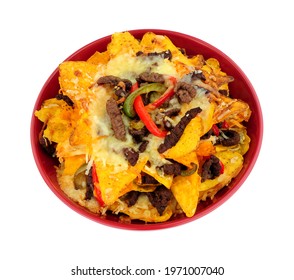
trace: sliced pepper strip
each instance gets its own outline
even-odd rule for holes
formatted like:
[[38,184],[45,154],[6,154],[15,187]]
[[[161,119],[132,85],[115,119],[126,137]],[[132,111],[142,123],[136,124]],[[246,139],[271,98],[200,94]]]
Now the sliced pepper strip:
[[146,106],[147,110],[151,110],[159,107],[167,100],[175,94],[174,89],[176,82],[177,81],[175,77],[171,76],[170,75],[167,79],[168,88],[166,90],[158,99],[151,103]]
[[131,93],[138,89],[139,85],[138,86],[138,82],[137,82],[133,84],[130,91]]
[[99,205],[103,207],[105,204],[105,203],[102,198],[102,194],[100,188],[98,177],[96,170],[95,162],[94,164],[93,162],[92,171],[92,177],[94,188],[94,195],[97,200],[99,204]]
[[151,84],[147,84],[139,88],[130,94],[126,99],[123,106],[123,110],[125,114],[126,115],[131,118],[135,117],[136,113],[134,109],[134,100],[135,100],[137,96],[154,91],[159,92],[163,92],[166,90],[166,86],[164,84],[158,83],[153,83]]
[[220,132],[219,129],[216,124],[213,124],[212,129],[213,132],[215,136],[219,136]]
[[224,168],[225,168],[223,163],[220,159],[219,162],[219,163],[221,167],[220,172],[220,174],[223,174],[224,172]]
[[183,176],[190,176],[196,172],[198,168],[198,165],[194,163],[191,163],[192,167],[192,168],[186,170],[182,170],[180,175]]
[[136,112],[148,130],[149,132],[158,137],[164,138],[166,136],[167,132],[168,131],[163,131],[159,129],[147,111],[145,107],[141,96],[140,95],[136,97],[134,101],[134,107]]

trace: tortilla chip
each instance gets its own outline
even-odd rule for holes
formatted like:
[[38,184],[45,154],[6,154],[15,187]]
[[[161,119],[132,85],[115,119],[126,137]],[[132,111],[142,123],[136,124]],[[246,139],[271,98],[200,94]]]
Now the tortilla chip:
[[62,168],[58,168],[60,169],[57,169],[57,177],[60,187],[65,194],[72,200],[76,202],[80,205],[87,208],[88,209],[92,212],[94,213],[98,213],[100,212],[99,205],[94,197],[90,198],[92,199],[85,199],[85,195],[86,191],[85,189],[76,189],[74,185],[74,175],[65,175]]
[[191,217],[195,214],[198,202],[199,192],[199,187],[201,182],[201,178],[197,172],[195,172],[195,173],[189,176],[184,177],[180,176],[175,177],[173,181],[173,183],[171,187],[171,190],[174,196],[187,217]]
[[142,186],[135,184],[137,183],[131,182],[131,190],[141,192],[153,192],[157,187],[157,185]]
[[217,188],[217,190],[225,186],[230,182],[232,178],[236,177],[242,168],[243,164],[243,158],[241,154],[237,152],[229,151],[222,151],[224,152],[219,152],[214,155],[220,159],[220,160],[224,165],[224,173],[214,179],[208,179],[201,183],[200,188],[199,190],[203,192],[204,191],[212,189]]
[[220,70],[221,68],[220,69],[220,64],[218,60],[214,58],[210,58],[206,60],[206,65],[208,65],[212,70],[216,72]]
[[237,145],[231,146],[227,147],[229,146],[217,145],[215,146],[216,152],[227,151],[232,151],[240,153],[242,155],[243,155],[248,151],[250,144],[251,140],[249,136],[247,134],[246,128],[234,128],[232,129],[236,131],[239,133],[240,137],[240,141]]
[[174,158],[172,159],[184,165],[189,168],[192,168],[193,166],[193,164],[198,164],[198,160],[197,156],[196,151],[192,151],[192,152],[183,156],[176,158]]
[[190,58],[189,59],[193,66],[197,69],[201,69],[204,65],[205,61],[203,55],[198,55],[194,56]]
[[47,123],[47,121],[57,115],[58,115],[58,118],[62,117],[62,119],[70,120],[70,113],[72,109],[67,104],[64,100],[59,100],[55,98],[51,98],[44,101],[40,110],[35,111],[35,116],[39,118],[38,119],[44,123]]
[[167,221],[172,215],[175,202],[173,201],[169,204],[167,206],[161,216],[157,210],[151,203],[147,196],[145,194],[141,194],[138,199],[135,205],[128,207],[125,203],[121,204],[122,203],[116,202],[110,206],[110,210],[114,212],[118,211],[127,215],[132,219],[137,219],[142,220],[146,222],[155,223]]
[[212,103],[209,104],[209,108],[208,109],[203,111],[199,114],[201,117],[203,121],[202,123],[203,125],[203,129],[202,134],[201,136],[207,133],[211,128],[214,123],[214,114],[216,106],[216,104],[212,102]]
[[95,82],[95,76],[97,72],[97,66],[91,63],[83,61],[67,61],[60,64],[59,67],[60,74],[59,79],[60,86],[62,94],[68,95],[75,103],[76,96],[78,96],[78,99],[85,98],[87,94],[89,89]]
[[183,134],[177,143],[165,153],[165,157],[168,158],[174,159],[182,157],[196,149],[200,139],[200,137],[202,134],[203,127],[202,123],[202,119],[198,116],[194,117],[186,127]]
[[196,150],[197,155],[202,157],[206,157],[215,154],[216,150],[216,149],[212,142],[208,140],[209,141],[202,140],[204,141],[200,141],[198,146]]
[[81,116],[76,122],[76,124],[71,135],[70,134],[69,140],[70,144],[74,146],[83,145],[90,145],[91,141],[92,141],[92,137],[91,122],[86,113],[85,113],[81,115]]
[[140,173],[143,167],[146,163],[149,158],[145,157],[143,159],[139,160],[135,166],[131,166],[126,170],[121,171],[116,173],[113,172],[115,166],[107,164],[106,165],[101,161],[95,161],[96,170],[98,177],[99,183],[102,199],[106,205],[110,205],[114,203],[119,197],[133,189],[132,188],[132,184],[130,184]]
[[45,137],[49,140],[53,142],[59,143],[67,139],[72,131],[71,122],[71,117],[72,108],[66,104],[63,100],[58,100],[55,98],[47,100],[42,104],[42,108],[38,111],[35,112],[35,116],[37,116],[40,120],[46,124],[46,128],[43,133],[43,137]]
[[142,171],[146,173],[154,178],[160,183],[164,185],[165,187],[169,189],[171,186],[173,180],[173,176],[172,175],[168,175],[160,174],[154,169],[149,168],[146,166],[145,166]]
[[85,163],[85,155],[78,155],[76,156],[68,157],[64,158],[64,167],[63,174],[66,175],[71,175],[75,174],[75,173],[78,169],[80,167]]
[[127,53],[131,53],[135,56],[137,52],[141,50],[140,44],[138,40],[132,35],[128,32],[121,32],[119,33],[114,33],[112,36],[111,42],[108,44],[107,48],[110,58],[112,58],[120,54]]
[[226,120],[229,124],[233,121],[238,122],[240,123],[244,121],[248,121],[251,115],[251,111],[249,105],[243,101],[236,99],[232,99],[232,98],[221,95],[220,98],[222,103],[217,107],[214,113],[214,123],[222,122],[222,121]]
[[168,37],[164,35],[159,35],[155,34],[152,32],[146,32],[143,37],[140,44],[142,48],[142,51],[147,53],[152,52],[160,52],[168,50],[170,50],[172,54],[172,61],[179,61],[187,65],[192,65],[192,64],[188,58],[184,55],[178,47],[176,47]]
[[109,55],[108,51],[105,51],[101,53],[101,52],[96,51],[87,61],[87,62],[95,65],[102,64],[107,64],[107,63],[109,60]]

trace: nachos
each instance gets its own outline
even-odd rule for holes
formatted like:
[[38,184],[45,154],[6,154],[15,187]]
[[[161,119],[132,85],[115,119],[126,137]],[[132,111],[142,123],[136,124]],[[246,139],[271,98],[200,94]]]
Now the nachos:
[[40,109],[35,112],[35,116],[44,124],[39,137],[40,145],[52,156],[58,159],[57,177],[60,187],[69,198],[92,212],[102,216],[110,212],[125,221],[140,220],[147,222],[164,222],[178,215],[194,216],[200,201],[213,198],[217,192],[229,183],[239,173],[243,166],[243,155],[249,150],[250,142],[244,123],[250,119],[251,111],[247,103],[230,97],[229,84],[235,79],[223,71],[218,61],[213,58],[206,58],[199,54],[189,57],[184,50],[174,45],[168,37],[148,32],[139,40],[128,32],[121,32],[112,34],[111,41],[104,52],[96,52],[86,61],[65,61],[59,65],[59,80],[60,88],[55,97],[44,101]]

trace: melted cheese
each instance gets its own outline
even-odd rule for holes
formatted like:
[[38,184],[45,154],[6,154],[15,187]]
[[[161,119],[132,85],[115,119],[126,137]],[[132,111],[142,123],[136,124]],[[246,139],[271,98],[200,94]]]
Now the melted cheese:
[[145,168],[152,172],[156,173],[157,172],[156,168],[157,166],[161,166],[167,163],[169,163],[157,150],[159,145],[163,142],[163,139],[157,137],[152,134],[149,134],[147,138],[146,138],[149,142],[145,152],[146,153],[150,156],[149,157],[150,166],[146,166]]
[[[113,93],[112,90],[107,91],[107,87],[100,86],[92,88],[96,98],[91,103],[91,118],[93,123],[92,130],[92,135],[97,137],[97,141],[94,141],[92,151],[96,159],[106,164],[114,165],[114,172],[119,172],[128,169],[128,164],[122,151],[126,147],[130,147],[136,150],[138,149],[138,145],[133,142],[131,135],[127,131],[127,140],[123,141],[117,140],[114,135],[109,117],[106,111],[106,103]],[[169,60],[158,57],[148,57],[144,56],[135,57],[128,53],[124,53],[115,57],[109,61],[107,65],[100,74],[107,75],[112,75],[127,79],[135,83],[139,74],[146,71],[151,71],[163,74],[167,74],[177,77],[178,75],[173,65]],[[149,142],[147,150],[144,154],[148,154],[150,158],[149,160],[151,164],[149,168],[151,172],[156,173],[156,166],[161,166],[168,162],[157,151],[157,147],[163,140],[150,134],[147,139]],[[123,120],[126,127],[129,127],[130,120],[125,116],[123,114]]]
[[173,76],[178,77],[178,73],[177,73],[175,68],[169,60],[158,57],[148,57],[142,56],[135,57],[128,53],[123,54],[119,55],[112,59],[107,65],[105,71],[105,75],[112,75],[127,79],[128,79],[134,83],[139,74],[148,70],[154,72],[162,74],[172,75]]

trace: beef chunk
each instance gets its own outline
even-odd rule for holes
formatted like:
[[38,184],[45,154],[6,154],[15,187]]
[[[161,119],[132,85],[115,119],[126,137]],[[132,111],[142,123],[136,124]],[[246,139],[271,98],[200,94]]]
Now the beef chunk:
[[85,198],[86,200],[90,200],[93,196],[94,187],[92,173],[92,166],[89,171],[88,175],[86,175],[86,193]]
[[136,165],[137,162],[139,157],[139,153],[134,150],[135,149],[129,148],[125,148],[124,147],[123,152],[126,158],[130,164],[132,166]]
[[97,80],[97,84],[100,85],[108,84],[114,86],[115,86],[122,80],[119,77],[111,75],[106,76],[101,77]]
[[185,82],[178,82],[175,88],[176,96],[177,96],[180,103],[189,103],[196,95],[196,90],[193,85],[190,84]]
[[228,129],[226,130],[221,130],[221,132],[227,137],[220,137],[219,140],[220,144],[224,146],[232,146],[237,145],[240,141],[240,136],[238,132],[234,130],[230,130]]
[[149,141],[147,140],[143,140],[138,149],[140,153],[146,152],[145,151],[148,145]]
[[165,116],[172,117],[173,117],[179,114],[180,110],[180,108],[171,108],[173,109],[169,109],[163,112]]
[[153,83],[164,83],[165,81],[164,76],[161,74],[153,72],[144,72],[139,75],[139,79],[138,79],[140,83],[144,82]]
[[178,108],[174,108],[164,111],[161,110],[156,114],[155,119],[156,124],[161,125],[163,124],[164,128],[169,131],[173,128],[173,125],[169,118],[172,117],[177,116],[180,111],[180,109]]
[[46,153],[52,157],[54,157],[56,153],[56,151],[57,143],[55,142],[50,141],[48,138],[44,137],[44,131],[46,128],[46,124],[44,124],[38,136],[39,143]]
[[[165,50],[167,51],[157,52],[152,52],[147,54],[148,57],[160,57],[164,59],[168,59],[171,60],[172,58],[172,54],[170,50]],[[141,51],[140,51],[136,53],[136,56],[144,56],[144,53]]]
[[229,94],[228,90],[219,90],[219,93],[225,96],[229,96]]
[[129,94],[132,86],[132,82],[130,80],[126,79],[123,79],[114,87],[115,93],[118,97],[127,97]]
[[132,86],[132,82],[130,80],[126,79],[122,79],[116,76],[110,75],[106,76],[104,76],[99,78],[97,82],[98,85],[102,85],[107,84],[113,86],[115,90],[115,94],[120,97],[126,96],[127,94],[130,90]]
[[171,60],[172,56],[172,54],[170,50],[165,50],[167,51],[158,52],[154,52],[148,53],[149,58],[150,57],[154,56],[158,56],[164,59],[168,59]]
[[39,142],[42,147],[46,152],[46,153],[52,157],[54,157],[55,156],[57,143],[49,141],[48,138],[42,136],[40,137],[39,138]]
[[72,107],[74,104],[74,102],[66,95],[61,94],[57,94],[55,98],[58,100],[64,100],[67,104],[68,105]]
[[141,181],[142,179],[141,185],[158,185],[159,183],[155,178],[150,175],[146,173],[142,172]]
[[208,179],[213,179],[219,176],[221,173],[222,166],[219,159],[216,156],[212,155],[204,162],[204,163],[202,167],[201,179],[202,181],[203,182]]
[[130,192],[126,194],[125,199],[126,204],[127,202],[128,207],[130,207],[136,204],[137,201],[139,197],[140,193],[141,192],[135,191],[130,191]]
[[181,173],[181,164],[179,163],[175,162],[170,164],[165,164],[161,167],[165,175],[180,175]]
[[126,79],[122,79],[121,81],[125,84],[125,89],[128,93],[131,89],[132,87],[132,82],[130,80]]
[[139,143],[142,142],[143,137],[147,136],[149,133],[148,129],[144,126],[144,127],[140,129],[130,128],[129,127],[129,132],[132,136],[135,142]]
[[213,134],[213,130],[211,128],[208,132],[200,137],[201,140],[209,139]]
[[114,98],[110,98],[107,102],[106,105],[106,109],[111,121],[112,128],[114,132],[115,137],[119,140],[124,141],[126,140],[126,131],[125,126],[123,122],[122,116],[119,109],[117,104]]
[[191,75],[191,79],[194,80],[201,79],[199,80],[205,81],[206,79],[206,78],[201,70],[196,70],[192,72]]
[[165,138],[163,143],[158,147],[158,153],[162,153],[174,146],[178,141],[182,135],[184,131],[184,130],[190,121],[198,114],[203,110],[199,107],[195,107],[197,108],[193,108],[186,112],[185,116],[181,118],[179,122],[171,131]]
[[157,210],[160,215],[162,215],[164,211],[172,197],[172,195],[171,191],[162,185],[158,187],[157,187],[155,191],[153,192],[146,193],[151,203]]

